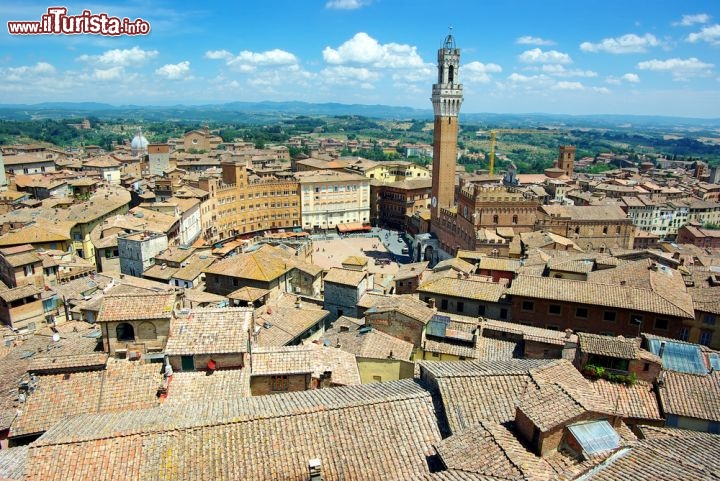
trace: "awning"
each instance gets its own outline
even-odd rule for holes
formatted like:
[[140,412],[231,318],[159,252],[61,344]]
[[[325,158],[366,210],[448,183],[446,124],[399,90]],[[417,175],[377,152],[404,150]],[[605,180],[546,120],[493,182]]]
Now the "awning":
[[372,227],[370,224],[365,224],[358,222],[352,222],[348,223],[342,223],[337,225],[337,229],[339,233],[355,232],[362,231],[370,231]]

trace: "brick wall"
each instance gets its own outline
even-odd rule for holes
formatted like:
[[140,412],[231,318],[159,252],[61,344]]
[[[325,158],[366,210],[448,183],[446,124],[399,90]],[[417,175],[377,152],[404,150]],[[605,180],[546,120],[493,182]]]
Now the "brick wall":
[[422,342],[424,329],[425,325],[416,320],[394,311],[381,313],[365,313],[366,324],[382,332],[407,341],[413,343],[414,347],[419,347]]
[[274,391],[272,388],[273,384],[272,380],[273,376],[251,376],[250,383],[250,389],[253,396],[261,395],[276,394],[283,392],[292,392],[308,390],[311,385],[311,375],[309,374],[302,374],[288,375],[287,391]]
[[[637,337],[640,331],[666,337],[678,339],[684,321],[680,318],[645,312],[632,311],[625,309],[542,299],[535,299],[528,297],[513,295],[511,303],[511,319],[520,322],[524,322],[534,326],[559,330],[571,329],[576,331],[616,336]],[[610,322],[603,319],[606,311],[615,313],[615,320]],[[667,320],[667,329],[659,329],[655,327],[658,320]],[[642,326],[631,323],[631,317],[642,316]],[[587,309],[587,317],[578,316],[577,308]],[[551,313],[550,305],[560,305],[560,310],[555,313]],[[526,301],[532,303],[532,309],[524,309]]]

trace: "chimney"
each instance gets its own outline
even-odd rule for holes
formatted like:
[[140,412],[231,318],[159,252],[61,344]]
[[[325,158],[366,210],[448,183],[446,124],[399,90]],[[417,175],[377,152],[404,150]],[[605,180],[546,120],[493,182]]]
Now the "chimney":
[[317,458],[313,458],[308,461],[309,477],[309,481],[323,481],[322,474],[321,465],[321,461]]
[[435,307],[435,299],[433,298],[429,298],[427,302],[428,307],[432,309],[436,308]]

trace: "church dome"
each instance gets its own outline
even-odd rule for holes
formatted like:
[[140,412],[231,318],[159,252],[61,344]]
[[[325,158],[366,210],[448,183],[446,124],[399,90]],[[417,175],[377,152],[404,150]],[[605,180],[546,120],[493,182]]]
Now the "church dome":
[[138,150],[147,149],[149,143],[147,139],[143,135],[139,129],[137,133],[131,142],[131,148],[134,150]]

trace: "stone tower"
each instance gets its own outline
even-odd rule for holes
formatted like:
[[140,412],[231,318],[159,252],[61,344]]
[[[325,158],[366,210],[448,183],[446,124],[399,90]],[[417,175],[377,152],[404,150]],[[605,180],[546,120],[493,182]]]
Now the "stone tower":
[[576,148],[575,146],[561,145],[559,148],[559,154],[557,163],[557,167],[562,170],[565,175],[571,178],[574,172],[574,165]]
[[440,208],[450,208],[454,206],[455,172],[457,158],[458,116],[463,99],[462,86],[459,82],[459,64],[460,50],[456,48],[453,36],[449,33],[438,53],[438,78],[437,83],[433,85],[431,98],[434,112],[434,125],[431,210],[431,219],[436,221]]

